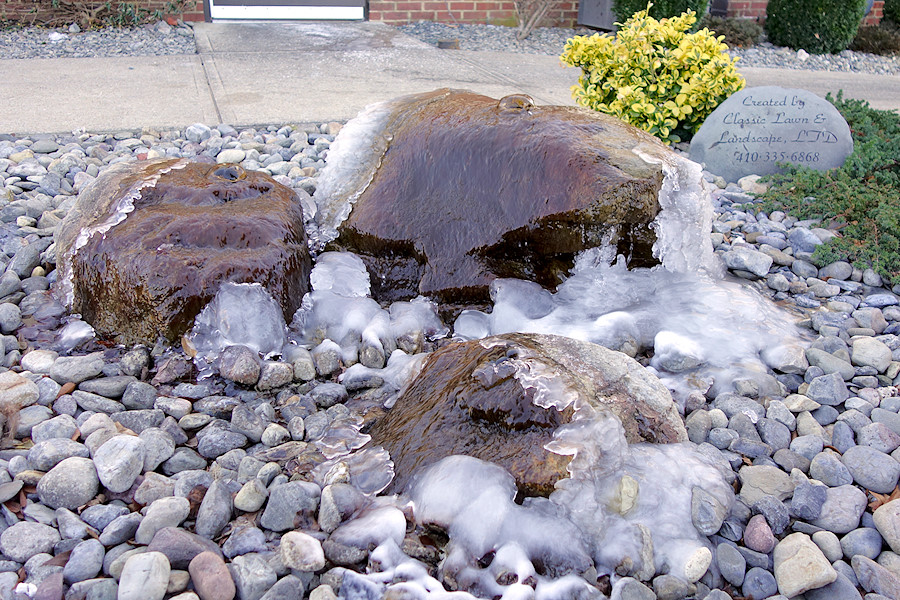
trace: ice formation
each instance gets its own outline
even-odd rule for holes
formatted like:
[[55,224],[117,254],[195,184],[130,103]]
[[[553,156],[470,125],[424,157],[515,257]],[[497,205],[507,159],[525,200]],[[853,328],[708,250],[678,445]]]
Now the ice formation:
[[369,276],[360,258],[352,253],[342,252],[327,252],[319,255],[310,277],[313,290],[306,295],[292,322],[292,329],[298,333],[297,341],[304,345],[315,346],[327,339],[339,345],[344,363],[351,365],[358,362],[369,368],[382,369],[398,348],[407,354],[421,353],[424,342],[445,336],[448,331],[437,315],[436,306],[426,298],[419,297],[407,302],[396,302],[386,310],[370,297]]
[[95,337],[95,331],[90,325],[76,316],[72,316],[67,319],[65,326],[61,328],[53,345],[54,350],[63,354],[66,354],[83,343]]
[[698,391],[685,380],[715,382],[714,392],[727,391],[733,380],[743,377],[753,379],[766,372],[763,350],[800,339],[791,317],[745,285],[723,279],[723,268],[713,253],[710,237],[712,208],[697,164],[673,154],[663,165],[666,176],[659,196],[662,209],[653,225],[658,237],[653,251],[663,264],[650,269],[627,269],[621,257],[614,262],[609,248],[588,249],[579,256],[569,278],[552,293],[531,282],[498,278],[492,283],[491,295],[494,305],[490,313],[464,311],[454,324],[454,335],[465,340],[509,332],[553,333],[596,343],[635,356],[641,349],[653,349],[652,366],[681,402],[690,391]]
[[244,345],[267,357],[281,353],[286,341],[286,329],[281,309],[264,287],[259,284],[226,282],[222,284],[215,296],[197,316],[192,330],[186,337],[186,345],[192,349],[196,359],[211,363],[225,347],[233,345]]
[[[707,530],[692,521],[692,499],[697,492],[705,495],[707,502],[719,505],[723,517],[735,499],[729,480],[734,478],[725,460],[691,443],[667,444],[627,444],[621,424],[611,414],[580,406],[573,421],[557,430],[547,449],[574,457],[569,467],[570,478],[561,480],[549,498],[527,498],[517,505],[515,478],[501,467],[469,456],[451,456],[431,465],[416,475],[406,493],[417,525],[444,530],[450,538],[439,566],[439,579],[469,593],[456,592],[454,598],[546,599],[601,598],[600,592],[589,582],[598,576],[632,576],[647,581],[658,573],[668,573],[694,583],[710,571],[717,577]],[[424,566],[398,552],[396,535],[381,537],[379,547],[371,553],[369,579],[382,591],[397,586],[420,598],[442,598],[446,592],[439,581],[429,576]],[[355,544],[361,543],[362,533],[356,528]]]

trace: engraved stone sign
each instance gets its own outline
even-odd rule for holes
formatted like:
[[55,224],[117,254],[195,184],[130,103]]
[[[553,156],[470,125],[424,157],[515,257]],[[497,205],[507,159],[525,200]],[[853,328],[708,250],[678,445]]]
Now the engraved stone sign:
[[781,172],[776,163],[791,163],[804,165],[822,171],[841,166],[852,151],[853,145],[849,127],[843,117],[831,103],[807,91],[773,86],[748,87],[729,97],[712,112],[691,141],[690,159],[705,164],[706,169],[733,182],[748,174],[766,175]]

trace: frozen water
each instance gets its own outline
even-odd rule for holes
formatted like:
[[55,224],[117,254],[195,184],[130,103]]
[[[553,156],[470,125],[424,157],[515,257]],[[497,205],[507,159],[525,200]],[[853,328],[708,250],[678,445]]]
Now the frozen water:
[[322,247],[337,237],[337,228],[349,215],[353,204],[369,184],[391,141],[390,136],[384,133],[386,124],[391,115],[395,103],[404,100],[399,98],[392,101],[375,103],[368,106],[342,128],[341,133],[330,146],[326,167],[320,172],[314,199],[318,208],[319,230],[310,237],[311,247]]
[[392,392],[389,398],[385,403],[385,408],[391,408],[406,385],[420,372],[427,354],[421,353],[414,355],[409,355],[398,349],[391,354],[384,369],[373,369],[358,363],[351,366],[340,376],[341,383],[351,388],[356,388],[356,384],[377,376],[382,382],[381,388],[386,392]]
[[211,363],[225,347],[233,345],[244,345],[267,357],[281,353],[286,341],[286,329],[281,309],[262,285],[255,283],[235,283],[227,282],[222,284],[214,297],[196,318],[193,328],[186,338],[196,357]]
[[393,463],[390,459],[389,454],[382,447],[370,447],[336,458],[325,461],[313,469],[312,475],[317,484],[323,487],[330,484],[341,482],[350,484],[366,495],[374,495],[384,490],[390,483],[394,477]]
[[362,259],[353,253],[345,252],[325,252],[317,256],[315,264],[310,274],[310,285],[314,291],[330,291],[341,296],[354,297],[367,297],[370,293],[370,283],[369,276]]
[[91,326],[76,316],[68,317],[66,325],[59,331],[57,338],[53,345],[53,349],[64,355],[83,343],[94,338],[95,332]]
[[471,339],[515,331],[562,335],[595,343],[636,356],[640,350],[653,350],[652,365],[681,402],[691,391],[686,378],[715,380],[714,392],[727,391],[734,378],[767,371],[761,351],[783,344],[796,343],[800,337],[790,316],[744,284],[723,279],[723,268],[714,254],[710,240],[712,208],[698,165],[675,155],[661,158],[640,154],[646,161],[661,162],[665,177],[659,197],[661,210],[652,226],[658,237],[653,251],[662,264],[651,269],[627,270],[621,257],[613,263],[606,248],[585,250],[578,258],[569,278],[553,294],[534,283],[500,278],[492,283],[491,294],[494,305],[491,312],[463,311],[454,325],[455,338]]
[[[569,466],[570,478],[559,481],[549,498],[527,498],[517,505],[515,480],[503,467],[468,456],[450,456],[416,473],[406,492],[417,525],[442,529],[449,535],[438,577],[481,598],[543,598],[549,600],[601,597],[586,578],[591,573],[616,577],[629,575],[647,581],[660,572],[688,579],[687,564],[699,555],[711,557],[711,542],[693,526],[690,501],[695,488],[702,488],[728,511],[734,500],[728,463],[693,444],[627,444],[621,424],[613,415],[581,405],[572,422],[559,428],[546,449],[573,457]],[[370,562],[372,580],[387,586],[399,579],[416,590],[416,598],[437,599],[447,592],[413,560],[396,551],[398,533],[382,536]],[[353,529],[355,545],[379,541],[359,527]],[[411,577],[397,578],[401,570]]]
[[[410,355],[421,352],[424,341],[445,336],[449,332],[438,316],[435,304],[422,296],[407,302],[396,302],[386,310],[370,297],[369,276],[362,261],[357,255],[346,252],[326,252],[319,256],[311,274],[312,291],[305,296],[292,321],[291,329],[297,334],[296,341],[305,346],[317,346],[325,340],[330,340],[339,346],[344,364],[356,366],[357,361],[369,368],[378,371],[385,381],[391,380],[395,390],[400,388],[397,376],[405,370],[397,365],[388,370],[383,368],[399,347]],[[376,374],[359,367],[350,377],[372,376]]]

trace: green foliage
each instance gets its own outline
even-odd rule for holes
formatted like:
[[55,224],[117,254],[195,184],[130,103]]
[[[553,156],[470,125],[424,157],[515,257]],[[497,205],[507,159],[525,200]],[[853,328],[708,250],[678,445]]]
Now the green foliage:
[[574,99],[580,105],[616,116],[656,136],[668,144],[689,138],[716,107],[731,94],[741,89],[745,83],[734,67],[734,60],[726,54],[727,46],[705,28],[694,34],[686,33],[696,20],[693,12],[658,22],[644,10],[637,13],[622,24],[614,37],[608,35],[576,36],[568,40],[561,58],[565,63],[583,69],[578,84],[572,87]]
[[657,0],[651,4],[646,0],[613,0],[612,5],[613,13],[619,21],[624,22],[637,12],[648,10],[650,16],[658,20],[678,16],[690,10],[699,15],[706,15],[709,0]]
[[770,42],[777,45],[790,47],[794,49],[803,49],[814,54],[837,53],[847,48],[856,35],[866,7],[866,0],[768,0],[765,29]]
[[886,21],[878,25],[860,27],[856,37],[851,44],[850,49],[857,51],[888,56],[896,54],[900,51],[900,29],[894,22]]
[[699,24],[719,36],[724,36],[724,43],[730,47],[747,47],[755,45],[761,38],[763,31],[762,27],[756,20],[743,18],[742,19],[717,17],[710,15],[706,15],[700,20]]
[[884,0],[883,9],[883,17],[888,20],[896,24],[900,24],[900,0]]
[[772,176],[770,189],[763,197],[767,209],[779,208],[801,218],[820,218],[827,225],[840,231],[841,236],[819,247],[813,257],[820,264],[847,259],[861,267],[870,265],[887,281],[900,282],[900,149],[900,114],[872,109],[865,101],[844,99],[840,92],[836,98],[827,97],[840,111],[850,126],[854,142],[854,151],[842,167],[825,172],[818,172],[805,167],[790,165],[784,174]]

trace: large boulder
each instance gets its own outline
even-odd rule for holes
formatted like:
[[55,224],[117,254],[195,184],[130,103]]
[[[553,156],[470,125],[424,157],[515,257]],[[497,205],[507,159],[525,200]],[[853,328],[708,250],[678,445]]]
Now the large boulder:
[[392,485],[395,491],[402,491],[416,471],[447,456],[462,454],[499,464],[513,474],[520,490],[527,495],[549,495],[558,480],[569,476],[566,470],[571,458],[544,449],[560,426],[571,421],[579,405],[585,404],[595,409],[608,410],[622,422],[628,443],[645,441],[663,443],[688,441],[687,434],[676,406],[665,386],[631,357],[600,346],[561,336],[530,334],[507,334],[474,341],[453,343],[429,355],[420,373],[412,380],[387,414],[370,428],[371,444],[385,447],[394,462],[396,477]]
[[85,189],[59,228],[56,238],[61,290],[68,306],[101,333],[122,343],[153,343],[161,336],[171,342],[189,330],[197,313],[214,297],[221,282],[260,282],[280,305],[288,322],[308,289],[308,277],[311,266],[301,205],[295,193],[263,173],[246,171],[237,165],[213,165],[179,158],[116,164]]
[[332,147],[316,193],[319,210],[317,217],[325,242],[339,234],[330,247],[359,253],[372,276],[373,297],[383,302],[428,294],[446,303],[466,304],[487,301],[489,282],[497,277],[524,278],[549,286],[557,285],[572,265],[575,254],[586,248],[609,244],[628,259],[630,267],[656,264],[651,250],[656,237],[649,226],[659,211],[658,195],[664,177],[661,163],[673,153],[655,138],[615,118],[577,107],[535,106],[527,95],[514,95],[498,100],[464,91],[443,89],[373,105],[344,127]]

